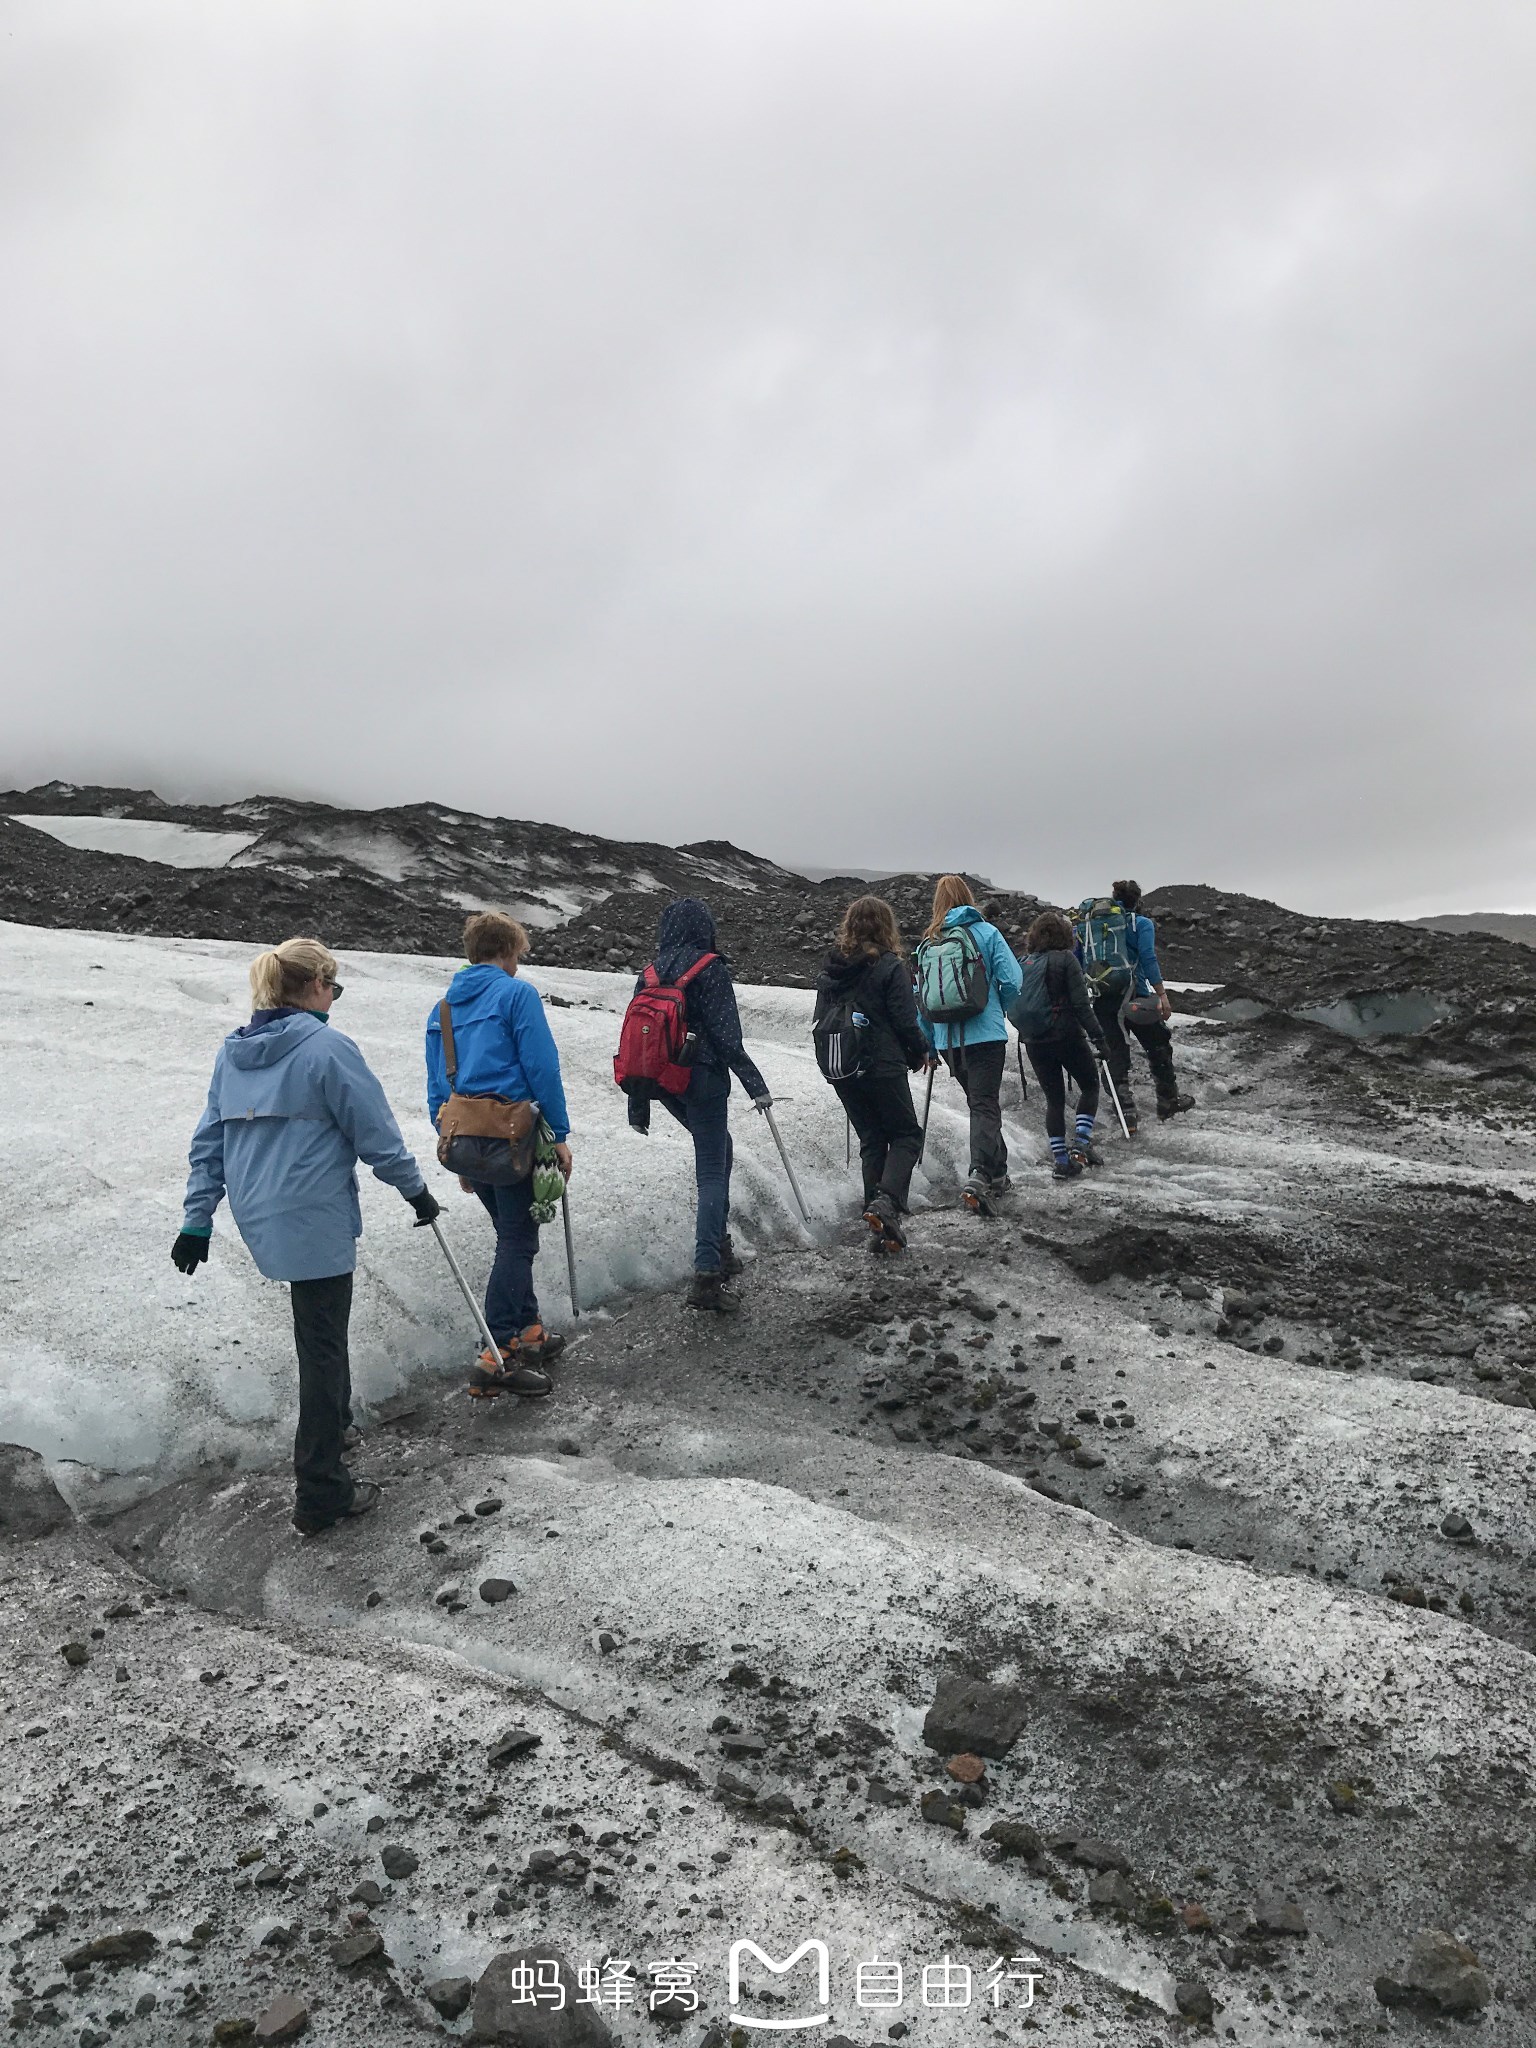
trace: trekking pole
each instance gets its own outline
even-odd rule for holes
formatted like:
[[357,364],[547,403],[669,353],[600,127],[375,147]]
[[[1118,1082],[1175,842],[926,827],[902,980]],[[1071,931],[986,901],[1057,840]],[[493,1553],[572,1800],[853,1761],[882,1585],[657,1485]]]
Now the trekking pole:
[[572,1315],[573,1320],[579,1319],[581,1312],[576,1277],[572,1231],[567,1191],[562,1191],[561,1203]]
[[803,1220],[808,1227],[812,1221],[778,1129],[771,1104],[760,1100],[756,1105],[764,1116],[778,1150]]
[[1016,1040],[1016,1054],[1018,1065],[1018,1070],[1021,1086],[1021,1100],[1027,1104],[1028,1098],[1028,1090],[1024,1070],[1024,1060],[1022,1048],[1022,1040]]
[[452,1272],[487,1346],[492,1362],[500,1358],[501,1349],[491,1332],[481,1307],[472,1293],[437,1220],[433,1219],[431,1226]]
[[926,1134],[928,1126],[935,1075],[935,1069],[931,1066],[928,1071],[918,1159],[919,1164],[924,1156],[926,1142]]
[[851,1168],[851,1118],[845,1115],[846,1134],[845,1139],[845,1170]]
[[1101,1059],[1098,1064],[1102,1077],[1110,1095],[1124,1137],[1129,1143],[1130,1133],[1128,1125],[1113,1078],[1106,1062]]

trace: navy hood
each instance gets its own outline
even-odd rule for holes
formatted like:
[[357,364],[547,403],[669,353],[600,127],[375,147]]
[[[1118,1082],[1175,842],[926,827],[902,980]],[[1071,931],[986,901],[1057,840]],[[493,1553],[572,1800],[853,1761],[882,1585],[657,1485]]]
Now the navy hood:
[[658,974],[665,983],[684,972],[703,954],[720,952],[715,921],[710,909],[699,899],[684,896],[669,903],[659,917],[656,962]]

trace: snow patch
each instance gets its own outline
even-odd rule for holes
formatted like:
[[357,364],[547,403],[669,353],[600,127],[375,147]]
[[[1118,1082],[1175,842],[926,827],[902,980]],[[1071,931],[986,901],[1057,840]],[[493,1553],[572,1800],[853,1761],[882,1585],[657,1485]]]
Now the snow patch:
[[220,869],[254,843],[255,834],[204,831],[169,822],[109,816],[12,815],[15,821],[37,830],[72,848],[132,857],[182,869]]

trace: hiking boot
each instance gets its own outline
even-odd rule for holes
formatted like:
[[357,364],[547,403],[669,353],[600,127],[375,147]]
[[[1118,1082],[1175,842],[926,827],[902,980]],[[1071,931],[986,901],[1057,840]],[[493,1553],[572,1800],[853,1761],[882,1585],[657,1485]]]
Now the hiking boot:
[[693,1309],[728,1315],[740,1313],[741,1304],[738,1298],[725,1287],[723,1272],[718,1271],[697,1271],[693,1276],[686,1299],[686,1305]]
[[1069,1153],[1068,1159],[1054,1161],[1052,1167],[1052,1178],[1063,1183],[1081,1176],[1085,1169],[1082,1159]]
[[743,1262],[734,1245],[732,1234],[727,1230],[722,1238],[721,1261],[721,1273],[724,1280],[729,1280],[739,1276],[744,1270]]
[[493,1398],[503,1393],[511,1393],[528,1398],[542,1397],[552,1392],[552,1382],[545,1373],[524,1362],[518,1339],[500,1348],[498,1359],[488,1351],[481,1352],[470,1375],[469,1393],[476,1398]]
[[989,1182],[989,1191],[994,1197],[1009,1195],[1015,1191],[1010,1175],[1006,1171],[1000,1176],[991,1178]]
[[1170,1094],[1159,1094],[1157,1098],[1157,1113],[1160,1120],[1166,1120],[1180,1113],[1192,1110],[1196,1105],[1192,1097],[1176,1091]]
[[539,1322],[524,1329],[515,1341],[517,1362],[535,1369],[547,1368],[557,1360],[566,1347],[567,1339],[563,1334],[550,1332]]
[[1069,1143],[1069,1156],[1079,1161],[1086,1167],[1100,1167],[1104,1164],[1103,1154],[1092,1140],[1085,1140],[1074,1137]]
[[383,1490],[375,1482],[357,1482],[350,1504],[338,1513],[329,1515],[319,1515],[299,1507],[295,1508],[292,1518],[293,1527],[303,1536],[312,1537],[346,1520],[359,1518],[377,1507]]
[[360,1451],[363,1444],[363,1433],[355,1423],[349,1423],[343,1432],[342,1449],[344,1459]]
[[969,1177],[962,1191],[962,1204],[972,1214],[987,1217],[996,1216],[992,1185],[985,1175],[976,1172]]
[[907,1241],[901,1228],[898,1209],[888,1194],[879,1191],[871,1200],[863,1212],[863,1219],[874,1234],[874,1248],[878,1251],[899,1251],[905,1249]]

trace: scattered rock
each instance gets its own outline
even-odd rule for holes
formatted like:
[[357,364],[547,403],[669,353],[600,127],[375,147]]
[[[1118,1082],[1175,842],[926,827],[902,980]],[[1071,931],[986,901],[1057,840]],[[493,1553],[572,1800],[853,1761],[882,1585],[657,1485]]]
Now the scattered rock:
[[1036,1829],[1024,1822],[1010,1819],[999,1819],[984,1831],[982,1839],[994,1842],[1003,1858],[1021,1857],[1033,1862],[1043,1856],[1045,1847],[1043,1839]]
[[923,1794],[920,1803],[921,1818],[930,1825],[946,1827],[960,1833],[965,1832],[965,1808],[952,1800],[948,1792],[937,1788]]
[[343,1969],[353,1969],[367,1962],[385,1957],[384,1938],[377,1928],[367,1927],[331,1943],[331,1955],[336,1964]]
[[1128,1876],[1131,1870],[1130,1861],[1124,1852],[1099,1838],[1069,1834],[1060,1834],[1050,1838],[1050,1848],[1068,1860],[1097,1871],[1115,1871]]
[[728,1756],[758,1758],[765,1756],[768,1745],[762,1737],[748,1731],[735,1731],[722,1734],[719,1739],[722,1752]]
[[473,1981],[466,1977],[455,1977],[436,1980],[423,1987],[426,1999],[445,2020],[452,2021],[458,2019],[468,2008],[473,1995]]
[[991,1759],[1003,1759],[1023,1728],[1028,1712],[1028,1699],[1021,1689],[948,1673],[940,1679],[923,1725],[923,1739],[929,1747],[944,1753],[972,1752]]
[[1212,2022],[1215,2016],[1216,2003],[1208,1986],[1202,1980],[1190,1979],[1176,1982],[1174,1994],[1177,2011],[1184,2017],[1199,2022]]
[[504,1505],[503,1498],[491,1496],[478,1501],[474,1506],[473,1512],[476,1517],[488,1517],[500,1512]]
[[90,1656],[87,1647],[81,1643],[70,1641],[61,1646],[61,1654],[68,1665],[73,1668],[80,1668],[89,1664]]
[[1137,1902],[1137,1894],[1126,1876],[1118,1869],[1100,1870],[1090,1881],[1088,1889],[1088,1901],[1091,1906],[1104,1906],[1126,1913],[1134,1912]]
[[1482,2009],[1492,1998],[1492,1986],[1474,1951],[1441,1929],[1421,1930],[1412,1944],[1407,1972],[1401,1983],[1384,1974],[1375,1980],[1377,2000],[1386,2005],[1423,2005],[1443,2013],[1468,2014]]
[[1441,1533],[1453,1542],[1469,1543],[1475,1540],[1472,1524],[1464,1515],[1457,1511],[1450,1511],[1442,1520],[1440,1527]]
[[295,2040],[306,2032],[309,2022],[309,2011],[304,2001],[290,1992],[278,1996],[257,2019],[254,2038],[260,2043],[275,2043]]
[[751,1803],[756,1800],[759,1788],[756,1784],[742,1774],[727,1767],[719,1772],[716,1782],[717,1789],[723,1796]]
[[68,1953],[62,1959],[62,1967],[71,1975],[99,1964],[115,1967],[128,1963],[141,1963],[149,1959],[159,1947],[158,1939],[150,1930],[139,1928],[103,1935]]
[[1329,1782],[1326,1788],[1327,1803],[1337,1813],[1357,1818],[1362,1810],[1357,1792],[1351,1784],[1343,1780]]
[[384,1903],[386,1895],[382,1887],[372,1878],[363,1879],[349,1896],[350,1902],[360,1904],[366,1907],[375,1907]]
[[878,1778],[869,1778],[866,1784],[866,1796],[871,1804],[887,1807],[905,1806],[908,1802],[908,1795],[903,1791],[890,1785]]
[[1255,1903],[1252,1916],[1253,1925],[1260,1933],[1304,1937],[1308,1932],[1303,1908],[1296,1902],[1287,1898],[1281,1893],[1274,1891],[1261,1894]]
[[976,1785],[985,1779],[985,1762],[975,1754],[961,1754],[950,1759],[946,1766],[947,1774],[961,1784]]
[[403,1845],[393,1844],[385,1847],[381,1852],[381,1863],[387,1877],[394,1881],[409,1878],[419,1867],[419,1857]]
[[514,1595],[518,1589],[511,1579],[500,1577],[489,1577],[481,1582],[479,1588],[479,1597],[487,1604],[500,1604]]
[[542,1743],[542,1736],[523,1727],[517,1727],[509,1730],[488,1747],[488,1760],[494,1766],[500,1766],[535,1749]]

